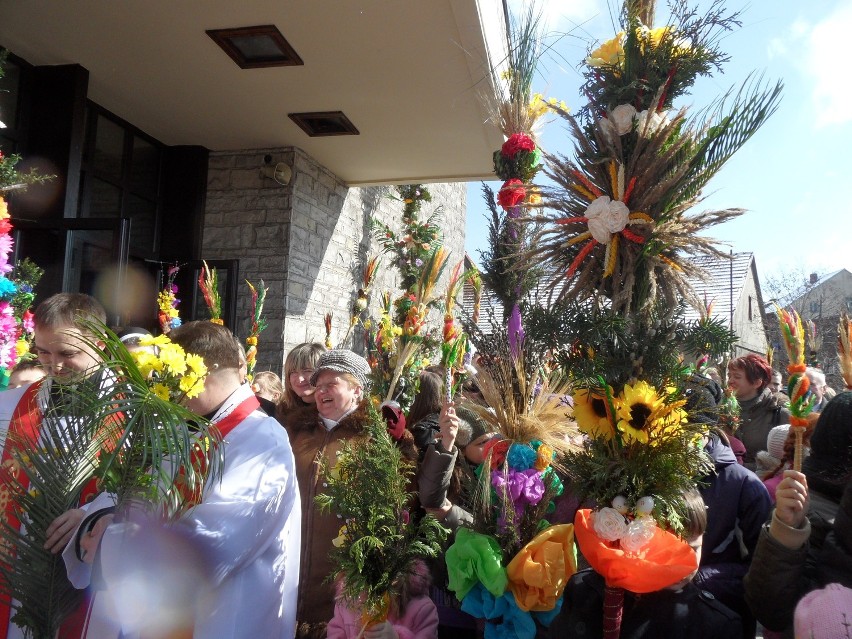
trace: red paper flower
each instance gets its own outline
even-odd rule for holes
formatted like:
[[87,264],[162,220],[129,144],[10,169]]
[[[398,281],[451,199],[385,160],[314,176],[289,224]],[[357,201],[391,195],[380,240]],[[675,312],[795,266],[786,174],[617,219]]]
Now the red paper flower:
[[515,133],[509,137],[507,141],[502,145],[501,152],[502,155],[510,159],[514,157],[519,151],[524,150],[531,152],[535,150],[536,146],[534,141],[527,135],[523,133]]
[[495,469],[502,465],[511,444],[510,440],[494,437],[486,443],[483,448],[483,454],[486,459],[489,453],[491,454],[491,468]]
[[505,209],[508,209],[517,206],[523,202],[526,196],[526,191],[522,181],[518,179],[510,179],[505,182],[498,193],[497,198],[498,204]]

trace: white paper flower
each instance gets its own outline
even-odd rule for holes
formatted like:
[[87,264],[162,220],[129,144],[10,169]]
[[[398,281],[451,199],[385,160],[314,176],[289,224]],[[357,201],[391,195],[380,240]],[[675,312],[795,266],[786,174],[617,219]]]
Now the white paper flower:
[[614,509],[606,507],[593,513],[593,528],[598,537],[607,541],[617,541],[626,533],[628,527],[624,516]]
[[657,527],[655,521],[649,517],[640,517],[630,522],[626,532],[620,539],[620,547],[627,552],[633,554],[638,554],[649,544],[653,537]]
[[585,215],[588,219],[588,227],[594,239],[603,244],[608,244],[611,239],[611,234],[619,232],[625,228],[629,218],[629,208],[621,201],[613,201],[607,196],[602,196],[595,199],[586,210]]
[[655,134],[658,130],[670,124],[665,112],[658,112],[655,110],[645,110],[637,114],[637,129],[640,135],[648,136],[649,137]]
[[614,126],[619,136],[629,133],[633,127],[633,122],[637,115],[637,111],[632,105],[626,104],[622,104],[614,108],[609,115],[609,119]]
[[629,510],[626,498],[622,495],[618,495],[612,500],[611,504],[613,508],[623,515],[627,514]]

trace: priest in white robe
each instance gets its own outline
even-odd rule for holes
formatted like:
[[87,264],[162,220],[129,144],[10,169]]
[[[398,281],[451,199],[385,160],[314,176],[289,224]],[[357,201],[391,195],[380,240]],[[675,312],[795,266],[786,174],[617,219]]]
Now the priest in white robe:
[[89,586],[95,574],[101,590],[97,592],[85,635],[89,639],[110,639],[117,637],[191,636],[200,639],[291,639],[295,633],[300,547],[300,503],[292,451],[284,428],[261,410],[249,385],[240,383],[238,343],[229,330],[210,322],[191,322],[173,330],[169,337],[190,353],[202,355],[209,370],[203,393],[186,403],[190,409],[211,419],[223,434],[224,464],[221,479],[209,479],[203,490],[201,502],[168,527],[139,515],[118,521],[110,511],[111,497],[103,494],[88,510],[87,516],[63,553],[71,582],[80,589]]

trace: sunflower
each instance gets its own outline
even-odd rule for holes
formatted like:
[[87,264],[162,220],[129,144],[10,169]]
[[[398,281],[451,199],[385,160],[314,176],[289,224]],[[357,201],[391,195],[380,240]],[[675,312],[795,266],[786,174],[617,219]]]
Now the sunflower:
[[574,405],[574,416],[580,430],[594,438],[612,439],[614,432],[614,428],[607,414],[606,397],[601,393],[591,389],[580,389],[573,395]]
[[655,443],[662,435],[675,434],[680,430],[680,426],[686,419],[686,413],[682,408],[684,401],[665,403],[665,395],[660,395],[656,389],[645,381],[640,381],[633,385],[626,384],[620,396],[621,400],[617,409],[617,427],[624,435],[627,442]]

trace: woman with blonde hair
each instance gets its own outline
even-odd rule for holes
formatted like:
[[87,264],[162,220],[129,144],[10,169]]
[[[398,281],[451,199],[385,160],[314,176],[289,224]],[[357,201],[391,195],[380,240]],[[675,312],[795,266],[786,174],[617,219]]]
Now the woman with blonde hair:
[[279,404],[278,419],[283,423],[288,414],[295,410],[315,406],[314,387],[310,384],[310,379],[322,354],[326,352],[326,348],[322,344],[314,342],[305,342],[294,347],[288,352],[284,366],[283,384],[284,390]]

